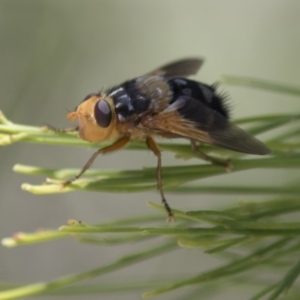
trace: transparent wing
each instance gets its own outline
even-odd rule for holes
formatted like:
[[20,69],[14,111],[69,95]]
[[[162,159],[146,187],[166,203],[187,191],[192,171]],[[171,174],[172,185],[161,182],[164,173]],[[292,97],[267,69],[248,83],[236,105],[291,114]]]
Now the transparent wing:
[[164,65],[159,68],[148,73],[147,75],[161,75],[169,79],[169,78],[180,77],[187,77],[196,74],[202,65],[204,61],[204,59],[200,58],[189,58],[180,60]]
[[239,152],[251,154],[263,155],[268,154],[271,152],[267,146],[259,140],[242,129],[235,125],[230,123],[226,118],[216,111],[206,106],[197,99],[188,98],[184,98],[185,104],[182,103],[182,98],[180,98],[180,104],[177,110],[168,110],[168,108],[164,111],[150,118],[144,120],[143,125],[148,128],[154,130],[158,135],[167,136],[174,136],[187,138],[218,146]]

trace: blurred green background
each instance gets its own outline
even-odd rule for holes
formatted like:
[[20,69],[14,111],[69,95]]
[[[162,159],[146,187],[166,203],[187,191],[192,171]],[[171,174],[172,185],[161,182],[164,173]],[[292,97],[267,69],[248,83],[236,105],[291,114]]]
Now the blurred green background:
[[[300,2],[296,0],[284,1],[197,0],[112,1],[44,0],[0,0],[0,108],[10,120],[19,123],[38,125],[50,124],[62,128],[70,125],[64,117],[88,94],[119,83],[125,80],[142,74],[170,61],[190,56],[202,56],[207,59],[196,79],[210,84],[220,79],[221,75],[227,74],[256,77],[299,86],[300,70],[300,18]],[[157,191],[135,194],[105,194],[80,192],[50,196],[35,196],[21,190],[20,185],[26,181],[40,183],[43,178],[33,178],[13,173],[11,169],[15,163],[31,164],[47,168],[72,167],[81,167],[95,150],[71,147],[47,146],[18,143],[0,150],[0,198],[0,238],[6,237],[17,231],[31,231],[41,228],[56,228],[71,218],[79,219],[91,223],[153,212],[144,203],[149,200],[159,203],[160,199]],[[119,247],[95,247],[77,244],[73,240],[12,249],[0,248],[0,280],[26,283],[52,279],[69,273],[87,270],[118,258],[135,247],[131,245]],[[229,92],[233,118],[276,112],[300,111],[300,104],[294,97],[223,85],[220,90]],[[109,278],[135,278],[139,276],[155,277],[159,274],[175,274],[179,270],[191,275],[196,270],[213,268],[219,261],[208,255],[199,255],[199,250],[181,250],[190,252],[183,261],[180,251],[151,262],[147,262],[113,274]],[[152,153],[122,151],[115,154],[98,159],[93,167],[126,169],[157,165]],[[168,195],[168,201],[172,207],[184,210],[216,207],[240,201],[239,197],[202,195],[194,196]],[[202,184],[218,181],[223,183],[237,181],[258,183],[263,177],[265,181],[282,183],[292,177],[292,173],[260,171],[260,178],[257,172],[252,171],[204,180]],[[233,295],[238,299],[246,299],[244,292],[235,290],[234,294],[222,295],[214,299],[231,299]],[[171,154],[163,153],[163,165],[180,164]],[[121,299],[140,299],[140,293],[127,293]],[[174,299],[174,295],[161,296],[161,299]],[[104,299],[119,299],[120,295],[114,296],[110,295]],[[92,296],[88,299],[100,299]]]

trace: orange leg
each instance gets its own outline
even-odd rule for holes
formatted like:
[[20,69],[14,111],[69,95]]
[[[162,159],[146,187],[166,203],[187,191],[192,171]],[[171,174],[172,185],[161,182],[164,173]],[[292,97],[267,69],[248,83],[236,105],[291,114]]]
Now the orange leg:
[[152,152],[156,155],[158,159],[157,170],[157,187],[160,193],[161,199],[164,206],[168,214],[167,221],[173,220],[174,218],[172,211],[165,198],[162,186],[162,174],[161,157],[161,153],[156,143],[151,137],[147,137],[146,141],[147,145]]
[[129,141],[130,140],[130,136],[124,136],[111,145],[97,150],[90,158],[79,173],[74,177],[62,183],[64,187],[70,184],[74,181],[82,176],[86,170],[88,170],[96,158],[99,154],[104,154],[118,150],[125,146]]

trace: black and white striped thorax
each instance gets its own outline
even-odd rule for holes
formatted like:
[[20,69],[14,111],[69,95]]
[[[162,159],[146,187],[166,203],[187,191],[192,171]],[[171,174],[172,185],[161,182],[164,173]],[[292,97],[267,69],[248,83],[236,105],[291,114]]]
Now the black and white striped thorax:
[[163,77],[159,76],[143,76],[132,80],[127,81],[119,86],[113,88],[108,91],[108,96],[113,99],[115,108],[119,121],[123,122],[150,114],[154,114],[166,108],[168,105],[172,97],[172,92],[169,85]]
[[118,117],[119,121],[123,122],[129,119],[134,115],[138,115],[148,110],[151,103],[151,100],[149,96],[143,93],[141,93],[137,87],[137,80],[135,79],[126,82],[118,86],[113,88],[108,91],[108,96],[112,98],[114,102],[116,113]]

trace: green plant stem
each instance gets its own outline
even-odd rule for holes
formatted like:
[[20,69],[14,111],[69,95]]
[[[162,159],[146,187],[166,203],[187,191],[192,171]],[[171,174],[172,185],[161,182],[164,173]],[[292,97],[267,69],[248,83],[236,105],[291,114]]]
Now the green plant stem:
[[235,274],[254,267],[261,263],[261,261],[267,253],[269,255],[272,251],[276,251],[282,247],[284,247],[289,240],[288,238],[284,238],[275,242],[268,246],[258,250],[251,254],[243,258],[230,263],[224,266],[211,271],[205,272],[198,276],[193,277],[183,281],[176,282],[167,286],[159,288],[153,291],[148,292],[143,294],[143,298],[150,298],[179,288],[184,286],[191,285],[212,280],[223,277],[227,275]]
[[272,294],[270,296],[268,299],[269,300],[274,300],[278,298],[282,293],[287,292],[287,291],[292,285],[299,275],[300,273],[300,260],[299,260],[294,267],[291,268],[291,269],[286,275],[279,283]]
[[300,96],[300,90],[298,87],[294,87],[285,85],[275,82],[248,77],[224,75],[221,80],[223,83],[228,84],[241,86],[255,88],[260,89],[287,94],[295,95],[296,96]]
[[162,246],[152,248],[148,250],[142,252],[138,252],[124,257],[113,263],[107,265],[103,267],[98,268],[85,272],[74,275],[68,276],[63,277],[53,281],[47,283],[43,282],[19,287],[4,291],[5,292],[0,292],[0,300],[16,299],[22,297],[31,296],[45,292],[48,292],[86,279],[90,279],[94,277],[100,276],[127,266],[158,255],[171,250],[175,248],[176,244],[173,242],[163,244]]
[[[46,194],[67,192],[73,190],[106,191],[120,192],[131,191],[143,191],[152,189],[156,187],[156,168],[147,168],[143,170],[121,171],[86,171],[86,177],[77,180],[66,188],[62,188],[59,182],[45,185],[39,185],[23,184],[22,188],[27,191],[37,194]],[[215,165],[205,165],[202,164],[198,165],[163,167],[163,173],[164,177],[163,184],[166,189],[176,187],[181,184],[194,180],[210,177],[226,173],[223,167]],[[232,172],[236,172],[241,171],[259,168],[273,169],[278,168],[300,168],[300,155],[296,154],[285,156],[259,159],[239,160],[234,160]],[[77,174],[80,171],[75,169],[61,170],[60,174],[55,170],[44,170],[40,168],[17,165],[13,169],[18,172],[30,174],[32,170],[35,175],[37,172],[55,176],[59,176],[58,180],[62,180],[61,174]],[[93,178],[88,177],[93,174]]]
[[215,228],[173,228],[143,227],[139,228],[135,227],[110,227],[84,226],[64,226],[60,227],[61,232],[74,233],[139,233],[143,235],[194,235],[235,234],[243,234],[257,236],[295,236],[299,235],[300,231],[300,223],[285,223],[277,224],[279,223],[269,224],[270,223],[262,224],[258,224],[252,223],[247,225],[246,223],[240,223],[243,224],[243,228],[241,228],[234,226],[231,228],[213,227]]

